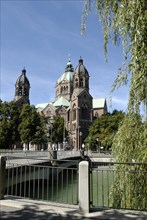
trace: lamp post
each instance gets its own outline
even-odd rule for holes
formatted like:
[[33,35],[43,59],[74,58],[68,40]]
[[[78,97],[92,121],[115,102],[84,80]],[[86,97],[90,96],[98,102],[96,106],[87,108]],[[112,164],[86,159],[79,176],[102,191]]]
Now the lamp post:
[[49,142],[48,143],[48,149],[52,149],[52,133],[54,132],[52,132],[54,120],[53,116],[52,115],[49,119],[48,117],[47,124],[47,137]]
[[82,136],[82,132],[79,132],[79,148],[81,151],[81,144],[82,140],[81,142]]
[[78,126],[77,131],[77,145],[76,143],[77,147],[77,150],[80,150],[80,126]]
[[90,146],[91,141],[91,137],[89,135],[88,140],[89,138],[88,149],[88,154],[90,149],[91,151],[91,144]]
[[99,138],[96,138],[97,144],[97,149],[98,153],[100,153],[100,149],[99,142]]
[[50,121],[49,119],[51,126],[51,149],[52,147],[52,141],[53,131],[53,127],[54,119],[52,115],[50,119]]

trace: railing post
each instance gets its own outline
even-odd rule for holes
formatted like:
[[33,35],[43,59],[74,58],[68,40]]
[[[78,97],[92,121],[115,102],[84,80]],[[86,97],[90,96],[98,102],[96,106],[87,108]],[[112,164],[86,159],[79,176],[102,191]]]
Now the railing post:
[[5,175],[6,165],[6,161],[4,156],[0,156],[0,199],[3,199],[4,198],[5,190],[5,184],[6,186],[5,179]]
[[89,175],[89,162],[87,161],[83,161],[79,163],[79,208],[85,213],[89,213],[90,205],[90,197],[89,199],[90,192],[89,194],[90,190]]

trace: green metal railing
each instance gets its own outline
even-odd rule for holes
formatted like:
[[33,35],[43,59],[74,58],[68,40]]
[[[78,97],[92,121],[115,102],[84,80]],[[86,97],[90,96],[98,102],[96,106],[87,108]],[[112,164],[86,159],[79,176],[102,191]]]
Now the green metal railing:
[[92,207],[102,208],[115,208],[124,209],[143,210],[147,211],[147,163],[113,163],[115,162],[109,163],[91,163],[90,182],[90,199]]
[[[7,185],[6,183],[6,195],[18,196],[21,197],[35,199],[40,200],[44,200],[59,203],[71,204],[78,205],[78,169],[76,165],[74,168],[68,168],[68,165],[63,167],[59,165],[60,166],[47,166],[41,165],[19,164],[13,164],[13,159],[7,167],[6,174]],[[68,163],[69,161],[65,161]]]

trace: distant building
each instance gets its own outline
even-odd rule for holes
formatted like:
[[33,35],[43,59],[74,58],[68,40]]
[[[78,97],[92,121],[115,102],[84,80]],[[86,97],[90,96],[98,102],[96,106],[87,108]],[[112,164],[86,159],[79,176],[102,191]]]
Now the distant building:
[[105,98],[101,98],[93,99],[89,92],[89,74],[86,68],[83,63],[83,59],[81,57],[77,66],[74,71],[70,58],[65,69],[65,71],[57,81],[55,86],[56,90],[55,98],[54,102],[50,103],[44,103],[36,105],[37,111],[43,114],[47,117],[50,117],[58,114],[64,118],[66,128],[69,132],[69,144],[75,149],[81,149],[82,144],[84,140],[88,134],[88,129],[94,119],[95,118],[107,113],[107,104]]

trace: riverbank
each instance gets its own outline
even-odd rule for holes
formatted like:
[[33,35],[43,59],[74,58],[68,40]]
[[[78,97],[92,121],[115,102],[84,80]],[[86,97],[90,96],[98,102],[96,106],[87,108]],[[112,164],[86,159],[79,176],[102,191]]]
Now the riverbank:
[[5,199],[1,200],[0,201],[0,219],[3,220],[5,219],[10,220],[18,220],[16,219],[24,220],[28,219],[29,220],[72,220],[86,219],[84,220],[93,219],[99,219],[128,220],[136,219],[137,220],[143,220],[147,219],[147,212],[136,211],[132,210],[125,210],[107,209],[95,210],[93,209],[91,213],[84,214],[79,210],[78,206],[70,205],[65,205],[57,203],[52,203],[46,202],[27,199],[24,199],[16,197],[5,197]]

